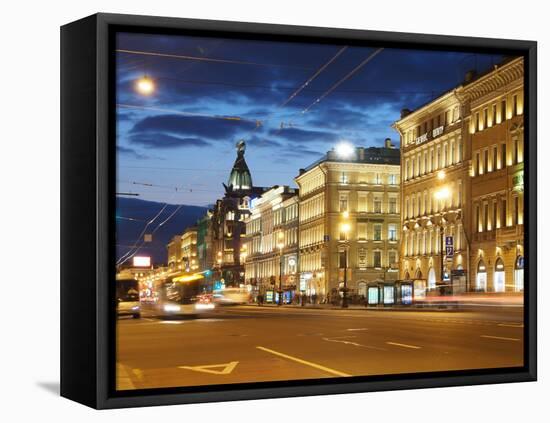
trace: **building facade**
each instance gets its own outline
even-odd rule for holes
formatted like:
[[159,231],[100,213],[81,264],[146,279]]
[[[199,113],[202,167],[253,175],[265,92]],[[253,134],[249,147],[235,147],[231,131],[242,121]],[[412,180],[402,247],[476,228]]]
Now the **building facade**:
[[189,272],[194,272],[198,270],[199,266],[197,254],[197,227],[191,227],[187,228],[181,236],[181,254],[182,270]]
[[168,267],[173,269],[178,267],[181,263],[182,256],[181,239],[181,235],[175,235],[166,246],[167,250],[167,263]]
[[298,255],[298,190],[287,186],[275,186],[251,202],[250,215],[246,220],[246,241],[242,253],[245,259],[245,281],[260,294],[264,295],[268,291],[286,291],[285,302],[291,301],[295,294],[297,285]]
[[403,209],[400,278],[413,280],[434,293],[460,293],[468,291],[501,291],[518,289],[523,286],[523,92],[523,64],[521,59],[515,59],[495,68],[480,77],[470,70],[461,85],[414,111],[404,110],[400,120],[393,125],[401,137],[401,194]]
[[199,270],[202,271],[212,270],[214,266],[213,244],[212,227],[212,212],[208,211],[202,218],[197,221],[197,255]]
[[366,297],[368,282],[393,280],[397,278],[400,215],[400,159],[399,150],[394,148],[388,138],[384,148],[352,148],[347,152],[330,151],[321,159],[300,172],[295,180],[299,187],[299,253],[300,291],[315,301],[332,301],[339,296],[345,277],[350,296]]
[[[469,205],[466,201],[469,197],[469,147],[466,141],[467,134],[461,101],[455,89],[413,112],[403,109],[401,119],[394,124],[394,128],[401,134],[401,195],[403,208],[401,218],[402,241],[401,246],[400,275],[402,279],[415,281],[416,291],[421,290],[435,291],[442,287],[451,285],[455,293],[466,290],[466,277],[468,264],[466,234]],[[452,240],[453,251],[446,255],[448,239]]]
[[470,272],[471,287],[472,291],[493,292],[523,292],[524,232],[524,186],[523,182],[524,162],[524,121],[523,116],[524,94],[524,73],[523,58],[518,58],[497,67],[464,87],[461,93],[467,110],[466,124],[472,151],[471,162],[471,220],[470,235],[471,243]]

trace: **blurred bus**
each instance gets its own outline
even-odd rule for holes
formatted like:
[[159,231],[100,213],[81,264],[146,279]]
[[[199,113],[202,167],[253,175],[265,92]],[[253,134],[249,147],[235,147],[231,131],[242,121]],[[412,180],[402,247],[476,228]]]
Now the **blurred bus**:
[[134,318],[138,318],[141,316],[141,312],[138,281],[133,278],[128,278],[124,279],[117,279],[116,282],[117,316],[131,315]]
[[202,282],[204,276],[199,274],[172,277],[158,281],[155,288],[156,292],[156,300],[153,306],[155,315],[163,317],[182,316],[195,316],[214,309],[215,305],[212,300],[212,296],[203,292],[202,287]]

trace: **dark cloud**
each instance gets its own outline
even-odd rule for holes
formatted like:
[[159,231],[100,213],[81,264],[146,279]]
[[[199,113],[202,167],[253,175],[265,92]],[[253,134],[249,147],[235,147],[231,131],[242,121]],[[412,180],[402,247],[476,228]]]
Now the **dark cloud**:
[[231,140],[238,131],[248,130],[249,131],[255,127],[255,123],[248,121],[198,116],[187,116],[166,114],[166,115],[149,116],[137,122],[129,132],[134,142],[139,142],[144,139],[146,135],[154,134],[158,136],[160,134],[165,135],[167,144],[174,143],[178,143],[178,140],[182,140],[182,144],[202,146],[209,144],[202,140],[205,138],[211,140]]
[[298,142],[332,142],[338,139],[338,135],[330,132],[319,131],[315,130],[299,129],[300,128],[288,127],[290,128],[274,129],[270,130],[269,133],[272,136],[279,137],[289,141]]
[[135,133],[128,136],[128,140],[132,143],[140,145],[149,148],[162,149],[188,147],[210,147],[211,144],[199,138],[179,137],[160,132],[148,132],[144,133]]

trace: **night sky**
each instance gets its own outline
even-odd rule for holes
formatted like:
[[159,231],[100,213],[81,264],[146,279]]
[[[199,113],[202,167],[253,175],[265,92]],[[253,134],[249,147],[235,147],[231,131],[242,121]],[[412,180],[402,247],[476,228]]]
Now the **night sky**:
[[[312,44],[121,33],[117,39],[117,49],[207,59],[201,60],[116,52],[117,74],[117,191],[139,193],[139,199],[163,202],[204,206],[212,203],[223,194],[222,182],[226,182],[236,154],[235,145],[240,138],[247,141],[246,159],[256,186],[292,185],[299,168],[306,167],[343,139],[357,146],[380,146],[388,136],[398,145],[398,135],[390,126],[398,119],[402,108],[416,108],[461,83],[466,70],[475,68],[481,73],[504,58],[497,56],[463,53],[384,49],[327,95],[327,91],[375,52],[375,48]],[[156,88],[151,96],[136,93],[134,82],[145,75],[154,80]],[[317,73],[316,77],[292,99],[288,98]],[[319,73],[320,68],[332,59],[330,64]]]

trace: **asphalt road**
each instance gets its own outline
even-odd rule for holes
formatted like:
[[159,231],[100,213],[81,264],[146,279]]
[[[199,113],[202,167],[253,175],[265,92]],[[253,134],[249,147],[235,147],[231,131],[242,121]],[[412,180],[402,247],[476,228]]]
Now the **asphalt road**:
[[333,310],[242,306],[224,308],[197,319],[173,320],[166,321],[144,316],[140,319],[120,318],[117,327],[117,388],[122,390],[148,388],[189,386],[248,382],[386,374],[521,366],[523,362],[523,309],[494,310],[490,309],[473,312]]

